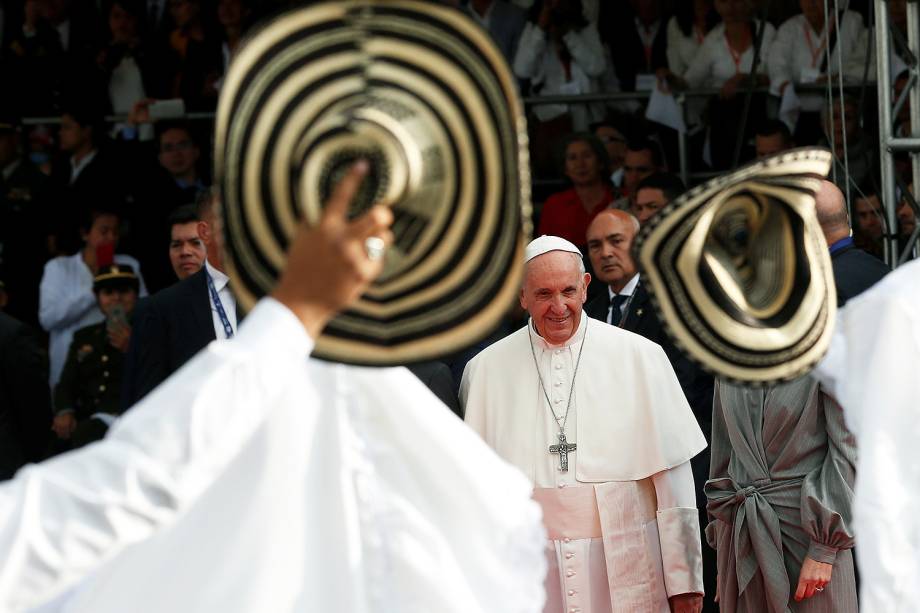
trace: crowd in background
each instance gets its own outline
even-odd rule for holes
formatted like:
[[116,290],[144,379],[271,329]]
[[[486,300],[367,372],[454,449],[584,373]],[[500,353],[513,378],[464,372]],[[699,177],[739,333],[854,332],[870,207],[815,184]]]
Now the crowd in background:
[[[207,245],[211,159],[211,120],[223,76],[247,28],[285,3],[244,0],[4,0],[0,8],[0,308],[11,317],[44,332],[38,342],[50,352],[47,395],[60,404],[73,395],[55,389],[68,361],[84,359],[71,342],[75,331],[109,321],[103,344],[126,350],[125,331],[112,323],[111,304],[120,303],[118,324],[130,324],[133,299],[103,301],[103,290],[115,283],[114,293],[154,294],[202,270]],[[846,194],[857,246],[881,258],[883,237],[897,233],[903,246],[916,227],[916,211],[907,195],[911,168],[905,156],[897,167],[902,196],[897,203],[879,198],[879,163],[871,1],[811,0],[472,0],[455,3],[489,32],[515,74],[523,97],[621,92],[647,92],[630,100],[527,104],[535,187],[535,226],[539,232],[565,237],[587,252],[586,229],[597,213],[609,207],[627,211],[643,223],[687,187],[678,176],[678,134],[674,128],[646,119],[645,104],[651,91],[667,95],[707,88],[712,95],[687,98],[683,117],[690,171],[696,176],[725,172],[742,163],[803,144],[831,147],[836,157],[834,180]],[[888,1],[893,27],[905,31],[905,0]],[[891,77],[897,94],[907,85],[907,59],[901,59]],[[907,135],[911,129],[906,104],[897,115],[897,133]],[[884,207],[897,207],[898,226],[888,229]],[[73,431],[69,421],[53,431],[59,435]],[[795,92],[795,114],[787,111]],[[119,382],[100,384],[110,392]]]

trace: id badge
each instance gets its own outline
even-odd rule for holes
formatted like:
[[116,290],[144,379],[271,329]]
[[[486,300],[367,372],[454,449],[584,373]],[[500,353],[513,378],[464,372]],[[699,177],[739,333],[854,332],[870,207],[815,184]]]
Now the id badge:
[[647,73],[641,73],[636,75],[636,91],[652,91],[657,85],[657,78],[655,74]]
[[821,76],[821,72],[817,69],[812,67],[803,67],[801,71],[799,82],[803,84],[815,83],[820,76]]

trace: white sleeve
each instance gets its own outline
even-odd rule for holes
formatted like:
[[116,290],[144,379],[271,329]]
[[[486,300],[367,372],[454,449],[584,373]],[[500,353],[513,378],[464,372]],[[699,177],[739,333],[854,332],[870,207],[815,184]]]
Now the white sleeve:
[[678,25],[676,17],[672,17],[668,22],[667,31],[667,53],[668,67],[671,72],[677,75],[682,75],[688,66],[682,54],[683,52],[682,41],[683,35]]
[[305,363],[313,343],[296,317],[273,299],[264,299],[256,306],[232,342],[213,343],[117,422],[103,441],[19,471],[13,480],[0,485],[0,612],[27,609],[47,601],[106,562],[129,545],[145,539],[169,523],[218,477],[276,405],[290,379],[305,376]]
[[800,35],[794,18],[781,25],[773,43],[769,48],[764,47],[764,56],[767,65],[770,82],[770,93],[778,96],[782,85],[787,82],[794,82],[796,78],[793,67],[795,48],[795,36]]
[[542,57],[547,45],[546,33],[533,23],[528,21],[519,40],[513,64],[513,72],[519,79],[529,79],[535,82],[539,82],[543,80],[542,67]]
[[702,573],[702,547],[693,476],[689,461],[678,466],[658,473],[652,476],[657,498],[657,521],[666,591],[669,597],[687,593],[697,593],[701,595],[704,591]]
[[920,435],[920,421],[917,417],[920,380],[917,376],[917,365],[920,361],[920,318],[917,314],[916,298],[920,292],[904,295],[886,293],[897,288],[894,276],[899,275],[900,286],[917,285],[917,274],[920,264],[907,264],[892,273],[875,288],[850,301],[838,316],[838,331],[845,338],[847,350],[837,372],[838,399],[857,439],[858,448],[857,477],[853,512],[861,579],[860,608],[867,611],[905,611],[914,609],[918,592],[917,579],[920,574],[920,520],[917,515],[917,484],[920,480],[920,464],[917,460],[916,448]]
[[652,477],[656,492],[659,511],[679,507],[696,509],[696,498],[693,475],[689,461],[674,468],[657,473]]
[[91,292],[75,294],[66,290],[69,286],[66,282],[67,271],[64,267],[65,258],[56,258],[46,263],[40,284],[39,309],[39,319],[42,326],[47,332],[68,326],[79,320],[89,311],[97,307],[95,295]]
[[604,49],[600,41],[598,30],[592,23],[580,30],[571,30],[562,38],[574,60],[589,77],[596,78],[604,74],[606,66]]
[[703,44],[693,58],[683,75],[684,80],[688,83],[689,87],[694,89],[708,86],[712,78],[713,71],[712,67],[714,59],[714,49],[711,37],[707,37]]

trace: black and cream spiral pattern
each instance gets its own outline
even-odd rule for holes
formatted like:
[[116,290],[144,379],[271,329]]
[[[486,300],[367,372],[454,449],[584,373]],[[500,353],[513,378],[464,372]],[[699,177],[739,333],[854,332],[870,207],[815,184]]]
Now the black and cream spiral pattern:
[[815,193],[830,167],[831,153],[822,149],[797,149],[757,162],[693,189],[665,207],[643,229],[634,246],[655,307],[676,344],[703,367],[721,377],[741,383],[766,384],[798,377],[809,371],[825,353],[830,342],[836,306],[836,295],[829,253],[815,213]]
[[394,212],[396,242],[387,254],[385,272],[353,308],[333,320],[317,343],[317,356],[351,363],[388,365],[431,359],[455,352],[489,334],[514,301],[522,272],[523,246],[530,233],[530,190],[525,123],[512,74],[486,32],[459,11],[433,3],[409,0],[358,0],[322,3],[287,11],[264,23],[243,43],[223,82],[216,121],[215,160],[231,280],[243,309],[271,290],[284,263],[287,245],[300,219],[317,220],[326,194],[345,168],[357,157],[370,158],[373,169],[351,211],[356,214],[376,200],[389,204]]

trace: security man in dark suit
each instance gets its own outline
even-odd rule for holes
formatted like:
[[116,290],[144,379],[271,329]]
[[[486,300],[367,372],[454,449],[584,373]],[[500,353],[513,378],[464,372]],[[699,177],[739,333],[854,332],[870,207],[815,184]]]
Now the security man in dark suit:
[[866,290],[884,277],[891,270],[881,261],[854,245],[844,196],[840,189],[830,181],[822,180],[822,185],[816,195],[816,214],[830,252],[839,308],[850,299]]
[[130,321],[137,300],[139,284],[138,277],[128,265],[113,264],[101,268],[94,278],[93,290],[101,311],[107,316],[105,321],[81,329],[75,332],[60,380],[55,389],[55,406],[57,410],[53,428],[60,438],[70,439],[74,448],[102,438],[111,423],[119,413],[120,382],[123,370],[124,355],[127,349],[131,333]]
[[[588,254],[595,272],[595,279],[606,286],[606,290],[587,303],[584,310],[589,316],[638,334],[660,345],[667,355],[690,406],[708,441],[711,436],[714,384],[712,376],[708,375],[681,353],[670,340],[650,301],[649,295],[642,282],[631,252],[633,240],[640,228],[638,219],[624,210],[608,209],[601,212],[591,223],[587,231]],[[707,449],[691,459],[701,526],[707,525],[706,500],[703,490],[709,471],[709,454]],[[715,594],[716,561],[713,549],[703,547],[704,581],[706,588],[705,610],[715,610],[711,594]],[[613,370],[617,364],[610,364]]]

